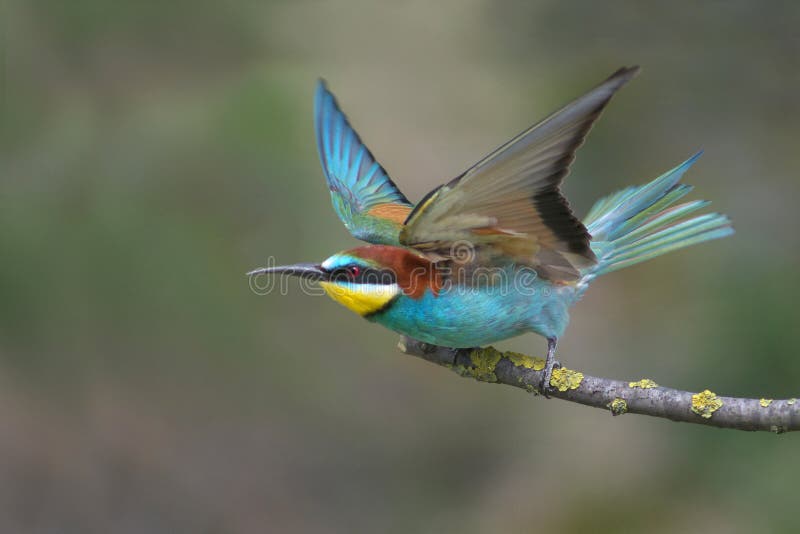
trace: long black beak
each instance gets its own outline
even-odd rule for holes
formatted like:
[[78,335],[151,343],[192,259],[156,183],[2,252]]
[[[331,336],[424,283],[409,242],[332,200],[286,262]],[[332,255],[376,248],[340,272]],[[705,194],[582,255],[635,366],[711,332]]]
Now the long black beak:
[[326,280],[328,277],[328,272],[319,265],[308,263],[301,263],[292,265],[260,268],[246,273],[249,277],[264,274],[285,274],[311,280]]

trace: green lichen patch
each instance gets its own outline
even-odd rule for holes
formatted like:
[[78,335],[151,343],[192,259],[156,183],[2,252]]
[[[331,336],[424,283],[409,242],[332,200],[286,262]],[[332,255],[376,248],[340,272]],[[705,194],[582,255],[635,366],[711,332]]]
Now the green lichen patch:
[[550,385],[557,389],[558,391],[563,392],[576,389],[579,387],[584,377],[583,373],[565,368],[553,369]]
[[772,404],[773,400],[774,399],[769,399],[764,398],[760,399],[759,403],[761,407],[766,408],[770,406]]
[[522,367],[527,369],[531,369],[535,371],[542,371],[545,367],[545,360],[541,358],[531,357],[524,354],[508,351],[510,352],[505,353],[506,357],[517,367]]
[[492,382],[497,382],[497,377],[495,373],[496,366],[502,357],[502,353],[492,347],[486,347],[488,348],[476,349],[471,352],[470,356],[473,366],[468,371],[469,374],[479,381]]
[[716,394],[707,389],[702,392],[692,395],[691,410],[696,414],[707,419],[712,417],[713,413],[723,406],[723,403]]
[[629,382],[629,388],[635,388],[648,389],[658,387],[657,383],[650,379],[644,378],[636,382]]
[[610,410],[613,416],[623,415],[621,414],[627,413],[628,409],[627,402],[623,399],[618,397],[606,405]]

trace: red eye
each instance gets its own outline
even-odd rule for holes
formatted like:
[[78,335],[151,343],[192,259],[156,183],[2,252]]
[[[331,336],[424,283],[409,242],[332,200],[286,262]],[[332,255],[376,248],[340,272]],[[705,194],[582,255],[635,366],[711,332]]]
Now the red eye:
[[353,277],[357,277],[360,273],[361,272],[359,267],[354,265],[349,267],[349,271],[350,273]]

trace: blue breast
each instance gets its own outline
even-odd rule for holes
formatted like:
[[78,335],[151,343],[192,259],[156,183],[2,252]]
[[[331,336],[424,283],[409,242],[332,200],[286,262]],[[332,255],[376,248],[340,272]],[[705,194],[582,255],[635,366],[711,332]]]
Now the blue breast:
[[518,270],[507,269],[505,283],[470,287],[456,286],[443,288],[437,295],[428,289],[422,297],[416,299],[402,295],[384,311],[373,315],[368,318],[398,332],[428,343],[455,348],[464,348],[484,345],[532,331],[547,337],[560,337],[569,322],[568,309],[575,299],[575,289],[570,286],[556,286],[545,280],[527,277],[520,282]]

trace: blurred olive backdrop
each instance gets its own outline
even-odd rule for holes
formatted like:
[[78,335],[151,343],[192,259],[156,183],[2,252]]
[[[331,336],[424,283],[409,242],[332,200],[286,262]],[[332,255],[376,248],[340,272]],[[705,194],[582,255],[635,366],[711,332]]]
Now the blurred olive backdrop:
[[[797,532],[800,436],[744,433],[608,413],[467,380],[396,351],[397,335],[362,320],[325,298],[304,296],[293,283],[288,295],[256,296],[243,274],[274,256],[280,262],[320,260],[354,244],[331,210],[312,135],[312,95],[317,76],[326,77],[358,131],[413,201],[497,145],[624,65],[641,64],[645,70],[615,99],[581,151],[565,189],[581,215],[602,194],[651,179],[703,147],[705,154],[688,175],[698,198],[709,198],[735,221],[737,235],[602,278],[577,308],[560,349],[561,360],[588,373],[624,379],[648,378],[680,388],[759,397],[800,396],[798,281],[800,212],[800,7],[796,2],[614,3],[450,1],[440,2],[76,1],[4,0],[2,7],[0,191],[0,532],[82,533],[441,532]],[[532,334],[499,346],[541,355],[544,342]]]

